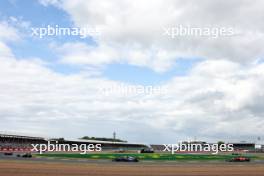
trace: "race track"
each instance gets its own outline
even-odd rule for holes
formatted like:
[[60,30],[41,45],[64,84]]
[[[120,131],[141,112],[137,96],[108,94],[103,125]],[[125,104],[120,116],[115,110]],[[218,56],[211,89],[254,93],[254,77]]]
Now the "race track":
[[262,162],[258,163],[210,163],[189,163],[167,162],[157,163],[159,162],[150,162],[128,163],[117,163],[109,161],[87,160],[63,160],[59,159],[53,160],[53,159],[29,158],[28,159],[20,158],[21,159],[10,157],[2,157],[0,160],[0,176],[85,176],[154,176],[250,176],[263,176],[264,170],[264,165]]

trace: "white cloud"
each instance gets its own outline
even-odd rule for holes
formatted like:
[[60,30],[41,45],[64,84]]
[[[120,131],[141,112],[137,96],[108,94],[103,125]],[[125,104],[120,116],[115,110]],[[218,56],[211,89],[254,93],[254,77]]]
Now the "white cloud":
[[[87,77],[81,74],[65,75],[57,73],[46,68],[40,63],[29,60],[18,60],[13,57],[0,56],[0,95],[1,99],[0,106],[0,118],[6,122],[0,125],[2,130],[14,129],[24,132],[33,132],[54,136],[78,137],[84,135],[106,136],[111,135],[112,131],[117,130],[121,137],[136,141],[156,143],[163,142],[172,142],[194,137],[212,140],[221,139],[231,140],[236,139],[246,139],[251,140],[253,136],[259,135],[263,129],[263,111],[264,101],[258,101],[263,99],[264,74],[263,70],[264,64],[256,65],[246,68],[234,62],[223,60],[203,61],[195,67],[189,75],[175,78],[167,83],[169,93],[158,95],[143,95],[139,96],[133,95],[112,94],[107,96],[100,92],[100,88],[110,87],[120,83],[100,78]],[[247,125],[246,130],[241,130],[241,125]]]
[[[249,32],[256,31],[261,34],[263,29],[262,22],[263,16],[261,12],[262,1],[231,1],[223,3],[219,1],[204,1],[200,2],[190,1],[185,3],[177,1],[117,1],[77,1],[51,1],[68,12],[77,26],[101,27],[105,35],[96,39],[98,46],[89,46],[83,43],[66,43],[61,46],[54,45],[50,46],[62,56],[62,62],[87,65],[99,65],[114,62],[125,62],[135,65],[149,67],[158,72],[166,71],[173,65],[173,61],[179,57],[203,57],[208,58],[195,66],[186,76],[176,77],[165,84],[169,90],[166,95],[145,95],[141,96],[114,94],[105,97],[99,90],[103,87],[111,87],[121,82],[79,74],[65,75],[57,73],[47,68],[43,64],[26,59],[22,60],[15,58],[7,44],[10,38],[17,38],[17,34],[11,27],[5,35],[0,35],[0,119],[6,122],[0,124],[2,130],[14,129],[33,133],[38,132],[52,135],[77,137],[84,135],[106,136],[116,130],[122,137],[133,140],[170,143],[182,139],[195,137],[207,139],[237,139],[250,140],[259,135],[263,135],[264,121],[263,117],[264,97],[263,89],[264,85],[264,63],[254,61],[263,55],[263,36],[238,36],[231,38],[210,39],[202,38],[188,38],[170,39],[163,35],[163,27],[176,25],[181,23],[202,26],[213,24],[223,26],[234,26],[239,30]],[[9,29],[8,25],[1,23],[0,27],[1,31]],[[42,1],[47,6],[49,1]],[[246,130],[240,130],[244,125]],[[258,16],[253,15],[259,12]]]
[[5,44],[2,42],[0,42],[0,55],[3,56],[8,57],[12,56],[12,52],[11,52],[10,48],[7,47],[6,44]]
[[19,39],[19,35],[17,34],[17,30],[11,26],[6,22],[0,22],[0,41],[14,41]]
[[120,57],[118,53],[111,48],[110,48],[106,46],[95,47],[93,46],[89,46],[84,43],[66,43],[61,46],[57,46],[53,44],[49,47],[56,50],[61,57],[62,58],[62,62],[67,63],[78,64],[97,65],[110,63],[120,59],[119,57]]
[[79,42],[73,43],[66,43],[62,45],[54,44],[51,45],[50,48],[56,51],[58,55],[61,59],[61,62],[69,64],[86,65],[91,65],[95,66],[113,63],[127,63],[133,65],[140,66],[144,66],[153,69],[158,72],[162,72],[165,71],[173,65],[171,60],[175,53],[171,52],[171,53],[165,50],[152,48],[150,49],[145,49],[139,48],[135,50],[131,50],[130,46],[125,47],[125,46],[120,47],[116,46],[117,47],[111,47],[107,45],[92,46],[88,46],[87,44]]
[[[264,50],[262,46],[264,43],[263,25],[262,20],[264,16],[262,12],[263,2],[258,0],[250,1],[244,1],[232,0],[227,2],[204,0],[200,2],[194,1],[176,1],[170,0],[165,3],[161,0],[143,0],[136,0],[132,1],[126,0],[117,0],[113,1],[101,0],[102,1],[90,0],[85,1],[79,0],[74,1],[67,0],[56,2],[56,6],[61,8],[68,12],[76,25],[82,27],[95,27],[102,30],[102,36],[95,39],[98,43],[97,55],[95,55],[89,51],[85,51],[89,56],[90,54],[102,61],[102,56],[109,62],[116,62],[116,56],[112,52],[122,53],[120,61],[142,66],[149,67],[159,72],[168,70],[176,59],[180,57],[194,57],[210,59],[226,59],[238,62],[249,63],[259,58],[263,58]],[[240,34],[229,37],[220,37],[216,39],[208,37],[179,37],[172,39],[164,35],[164,28],[177,26],[180,25],[189,25],[193,27],[221,27],[232,28]],[[71,60],[71,63],[90,64],[90,58],[81,57],[82,59]],[[106,52],[100,48],[107,48]],[[50,1],[45,1],[46,6]],[[76,53],[77,57],[80,55]]]

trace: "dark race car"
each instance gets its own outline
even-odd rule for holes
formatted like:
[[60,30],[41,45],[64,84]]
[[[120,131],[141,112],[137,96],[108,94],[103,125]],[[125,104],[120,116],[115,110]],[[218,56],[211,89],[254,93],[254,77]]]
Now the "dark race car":
[[32,157],[31,153],[23,153],[25,154],[20,155],[22,154],[18,154],[17,157],[29,158],[33,158]]
[[8,156],[12,156],[14,154],[11,152],[5,152],[4,155]]
[[154,150],[151,148],[144,148],[140,150],[140,153],[154,153]]
[[119,162],[138,162],[139,161],[136,157],[128,156],[120,156],[122,157],[118,157],[112,160],[112,161]]
[[228,160],[230,162],[250,162],[250,158],[241,156],[237,156],[239,157],[235,157]]

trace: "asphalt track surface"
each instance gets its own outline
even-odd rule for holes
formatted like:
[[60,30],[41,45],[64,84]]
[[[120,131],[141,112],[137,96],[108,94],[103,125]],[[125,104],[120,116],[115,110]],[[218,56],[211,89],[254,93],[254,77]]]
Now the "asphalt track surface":
[[70,176],[109,176],[264,176],[264,165],[263,161],[258,161],[246,163],[213,162],[177,162],[173,161],[169,162],[149,162],[127,163],[119,163],[108,160],[71,159],[47,158],[18,158],[15,156],[6,156],[0,155],[0,176],[65,176],[63,175]]

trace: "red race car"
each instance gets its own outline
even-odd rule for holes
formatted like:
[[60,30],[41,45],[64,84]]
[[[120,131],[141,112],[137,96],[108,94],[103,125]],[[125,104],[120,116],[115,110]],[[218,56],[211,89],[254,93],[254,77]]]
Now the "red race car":
[[239,157],[235,157],[228,160],[230,162],[250,162],[250,158],[242,156],[237,156]]

